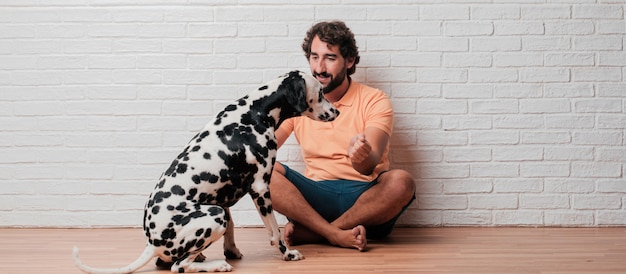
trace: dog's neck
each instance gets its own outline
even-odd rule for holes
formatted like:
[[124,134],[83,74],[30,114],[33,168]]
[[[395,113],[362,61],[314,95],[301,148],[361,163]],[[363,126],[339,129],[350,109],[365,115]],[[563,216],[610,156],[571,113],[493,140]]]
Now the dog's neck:
[[300,116],[300,113],[296,112],[288,103],[284,95],[279,92],[267,93],[262,93],[259,92],[250,94],[252,101],[249,112],[250,118],[258,123],[262,123],[263,124],[258,126],[270,127],[274,129],[278,128],[282,122],[289,118]]

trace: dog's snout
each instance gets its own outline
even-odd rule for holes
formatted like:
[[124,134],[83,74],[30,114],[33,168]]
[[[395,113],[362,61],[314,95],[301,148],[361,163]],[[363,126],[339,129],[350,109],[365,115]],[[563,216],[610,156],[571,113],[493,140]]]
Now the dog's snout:
[[331,112],[325,112],[318,117],[320,121],[328,121],[326,122],[334,121],[336,118],[340,113],[337,109],[333,108],[329,110]]

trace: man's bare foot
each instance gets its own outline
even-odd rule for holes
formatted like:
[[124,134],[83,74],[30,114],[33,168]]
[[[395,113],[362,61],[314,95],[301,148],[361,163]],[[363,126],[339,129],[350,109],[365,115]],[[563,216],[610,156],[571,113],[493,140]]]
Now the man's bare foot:
[[302,244],[311,243],[316,243],[324,240],[323,237],[311,231],[305,227],[300,225],[298,225],[296,229],[296,224],[292,222],[288,222],[285,226],[283,232],[285,242],[290,246],[294,246]]
[[[354,248],[360,251],[365,251],[367,245],[366,232],[365,228],[361,225],[359,225],[351,229],[343,230],[337,228],[336,233],[327,239],[332,245],[348,248]],[[305,227],[290,222],[285,225],[283,232],[285,241],[289,246],[309,243],[317,243],[324,240],[323,237],[311,231]]]
[[328,239],[331,244],[347,248],[354,248],[360,251],[365,251],[367,245],[366,232],[365,228],[361,224],[351,229],[342,230],[338,229],[338,230],[333,236]]

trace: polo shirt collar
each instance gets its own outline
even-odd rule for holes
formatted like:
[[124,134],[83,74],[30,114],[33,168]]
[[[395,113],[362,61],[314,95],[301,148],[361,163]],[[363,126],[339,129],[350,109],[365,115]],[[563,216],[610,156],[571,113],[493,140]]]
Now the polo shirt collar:
[[344,95],[340,100],[336,102],[337,105],[348,106],[352,106],[356,98],[358,88],[357,87],[358,84],[355,82],[349,77],[348,79],[349,81],[349,87],[347,91]]

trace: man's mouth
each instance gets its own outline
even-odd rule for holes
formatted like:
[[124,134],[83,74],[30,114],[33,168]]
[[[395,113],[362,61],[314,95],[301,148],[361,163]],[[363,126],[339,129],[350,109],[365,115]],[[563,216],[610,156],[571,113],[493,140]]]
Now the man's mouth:
[[330,80],[332,76],[329,74],[325,72],[321,73],[314,73],[314,77],[319,81],[324,84]]

